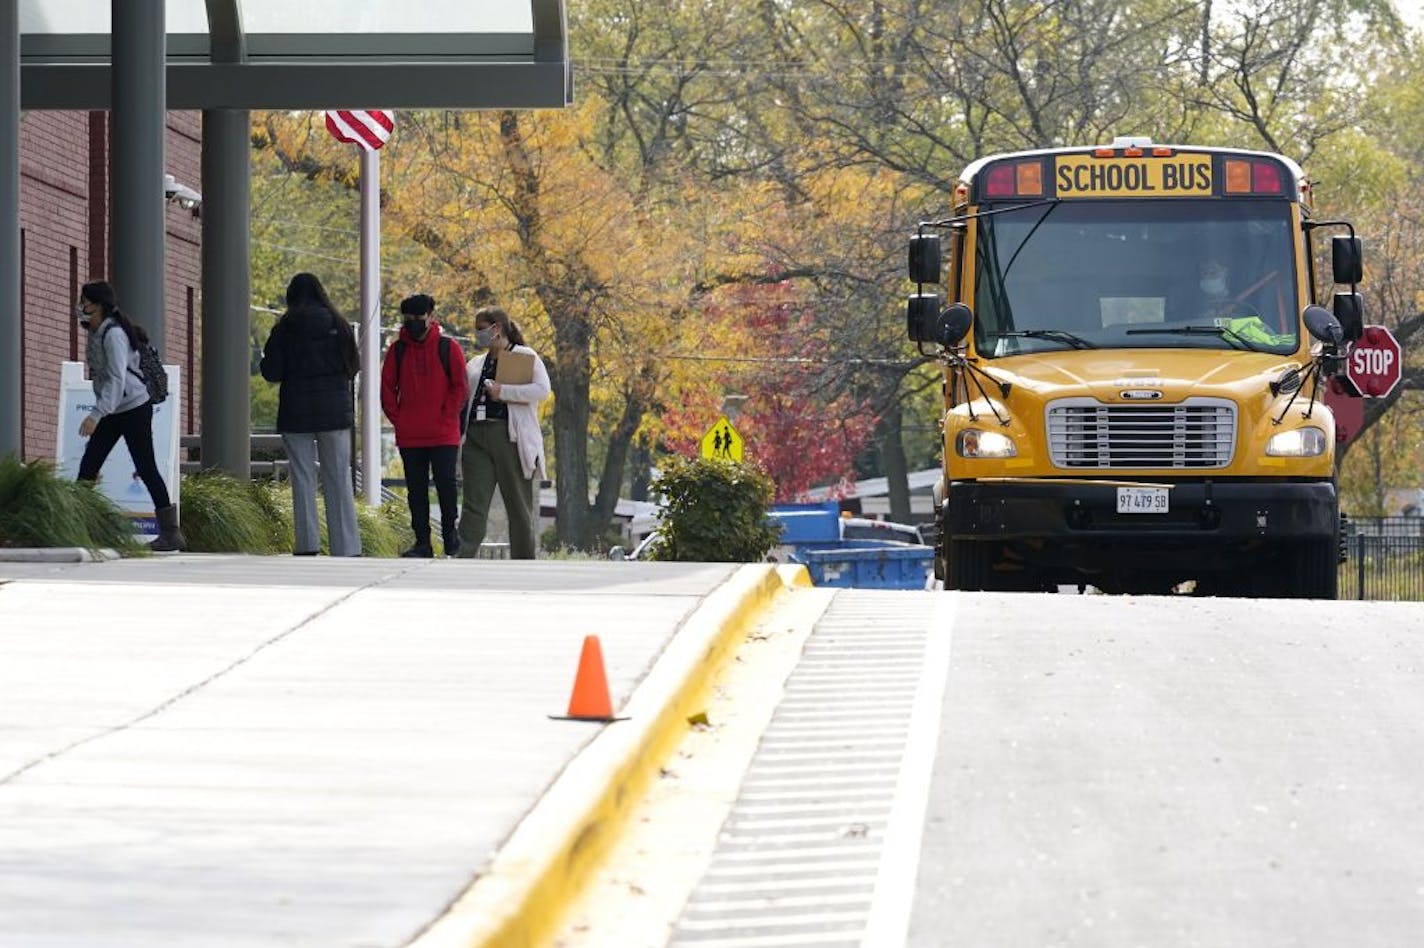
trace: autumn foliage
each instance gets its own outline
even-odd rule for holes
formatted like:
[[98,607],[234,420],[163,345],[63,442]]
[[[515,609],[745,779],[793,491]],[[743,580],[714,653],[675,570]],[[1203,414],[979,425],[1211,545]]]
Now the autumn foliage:
[[[442,324],[462,335],[476,307],[497,302],[516,316],[550,368],[555,397],[545,411],[562,542],[591,549],[606,531],[616,501],[671,455],[688,456],[725,405],[736,404],[747,451],[773,477],[777,499],[794,499],[810,487],[843,483],[898,451],[920,460],[935,449],[931,368],[904,336],[904,240],[919,220],[944,216],[961,169],[989,152],[1105,142],[1116,134],[1278,151],[1300,160],[1317,180],[1318,217],[1350,217],[1373,242],[1366,277],[1372,320],[1392,326],[1406,349],[1406,381],[1389,402],[1369,406],[1366,425],[1394,410],[1416,411],[1424,377],[1416,344],[1424,335],[1424,223],[1416,212],[1424,178],[1424,81],[1416,36],[1404,35],[1383,1],[1295,0],[1282,4],[1098,3],[1050,4],[997,0],[941,6],[898,0],[865,4],[768,4],[744,0],[587,0],[569,8],[576,104],[550,112],[402,112],[382,160],[384,294],[387,313],[406,292],[431,292]],[[254,118],[254,303],[268,308],[292,271],[316,270],[350,310],[355,286],[355,153],[331,140],[314,114],[260,113]],[[1346,479],[1418,477],[1413,465],[1347,464]],[[1338,25],[1361,19],[1345,60],[1335,54]]]

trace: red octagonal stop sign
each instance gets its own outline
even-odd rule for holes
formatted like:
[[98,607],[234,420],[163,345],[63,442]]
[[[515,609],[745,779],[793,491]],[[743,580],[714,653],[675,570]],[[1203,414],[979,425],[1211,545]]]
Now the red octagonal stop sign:
[[1346,379],[1362,396],[1379,398],[1388,397],[1402,377],[1402,349],[1391,331],[1386,326],[1374,325],[1364,327],[1362,337],[1353,344],[1346,366]]

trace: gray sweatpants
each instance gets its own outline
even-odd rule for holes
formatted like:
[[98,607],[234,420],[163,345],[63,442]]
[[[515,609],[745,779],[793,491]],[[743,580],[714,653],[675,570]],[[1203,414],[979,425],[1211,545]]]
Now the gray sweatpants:
[[331,556],[361,556],[361,540],[357,524],[353,489],[350,479],[350,429],[310,433],[283,433],[282,437],[288,458],[293,497],[295,553],[318,552],[320,544],[316,499],[317,476],[319,470],[326,513],[330,552]]

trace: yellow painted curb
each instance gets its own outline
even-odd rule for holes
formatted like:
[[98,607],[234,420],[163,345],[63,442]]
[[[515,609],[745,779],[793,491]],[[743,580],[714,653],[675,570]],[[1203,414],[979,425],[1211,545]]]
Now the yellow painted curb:
[[715,679],[759,614],[787,587],[810,585],[806,568],[747,564],[709,595],[683,624],[618,715],[630,718],[607,726],[579,752],[500,848],[490,867],[435,923],[409,943],[412,948],[533,948],[549,944],[564,913],[617,838],[624,820],[687,731],[689,717],[703,710]]
[[809,588],[814,586],[807,567],[803,565],[792,565],[788,564],[778,566],[778,571],[786,588]]

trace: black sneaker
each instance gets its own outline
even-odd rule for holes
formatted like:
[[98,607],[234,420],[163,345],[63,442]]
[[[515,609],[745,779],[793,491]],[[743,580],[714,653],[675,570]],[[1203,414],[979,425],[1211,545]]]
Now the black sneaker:
[[429,542],[417,543],[410,549],[401,554],[401,558],[433,558],[434,555],[433,550]]
[[445,539],[444,544],[444,553],[447,558],[455,558],[459,553],[462,543],[457,533]]

